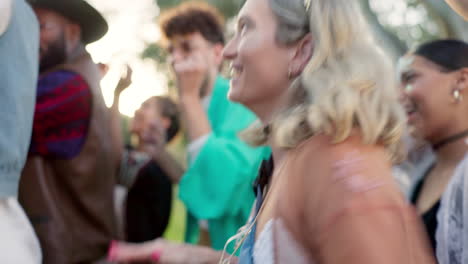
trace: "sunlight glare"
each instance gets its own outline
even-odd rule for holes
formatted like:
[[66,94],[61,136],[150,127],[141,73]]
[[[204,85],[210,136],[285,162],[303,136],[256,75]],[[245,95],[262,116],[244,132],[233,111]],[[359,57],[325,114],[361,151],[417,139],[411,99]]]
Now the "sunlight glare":
[[105,63],[110,67],[109,71],[102,81],[101,85],[106,104],[110,106],[113,100],[113,92],[118,81],[125,64],[129,64],[133,70],[133,84],[125,91],[122,94],[120,102],[120,109],[121,113],[129,116],[133,116],[134,112],[140,105],[143,101],[152,96],[167,93],[167,83],[165,77],[157,71],[154,63],[150,61],[143,61],[140,56],[146,45],[158,41],[160,34],[156,24],[155,19],[159,11],[153,0],[140,0],[136,1],[118,0],[89,0],[90,3],[102,13],[108,22],[109,26],[109,31],[106,36],[99,41],[87,46],[87,49],[91,54],[95,62]]

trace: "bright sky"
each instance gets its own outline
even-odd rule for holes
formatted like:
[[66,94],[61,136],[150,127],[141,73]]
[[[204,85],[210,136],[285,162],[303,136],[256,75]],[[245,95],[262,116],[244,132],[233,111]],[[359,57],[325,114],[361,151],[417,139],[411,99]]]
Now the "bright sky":
[[120,104],[120,110],[124,115],[133,116],[134,112],[144,100],[154,95],[159,95],[167,92],[165,76],[158,73],[154,63],[150,60],[144,61],[140,59],[140,55],[147,43],[156,42],[159,37],[159,32],[155,23],[155,19],[159,11],[153,0],[138,0],[134,1],[122,0],[87,0],[105,16],[110,26],[108,34],[104,38],[97,42],[92,44],[87,47],[96,62],[106,63],[110,66],[110,70],[101,83],[105,100],[107,105],[112,104],[113,92],[125,64],[128,63],[133,69],[133,84],[122,94]]

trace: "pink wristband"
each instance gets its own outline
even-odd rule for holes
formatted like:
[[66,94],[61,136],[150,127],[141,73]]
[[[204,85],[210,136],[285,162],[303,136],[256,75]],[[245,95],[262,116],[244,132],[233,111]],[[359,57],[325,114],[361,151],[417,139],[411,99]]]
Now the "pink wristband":
[[161,250],[158,250],[154,251],[151,255],[151,260],[155,262],[158,262],[160,259],[162,254]]
[[112,241],[109,248],[108,252],[108,256],[107,257],[108,261],[112,261],[111,262],[115,260],[117,250],[118,246],[118,242],[116,241]]

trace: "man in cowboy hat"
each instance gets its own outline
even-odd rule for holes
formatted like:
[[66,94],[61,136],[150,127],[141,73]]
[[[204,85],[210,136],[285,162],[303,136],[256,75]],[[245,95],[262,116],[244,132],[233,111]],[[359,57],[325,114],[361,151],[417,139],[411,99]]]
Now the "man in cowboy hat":
[[112,152],[109,113],[104,103],[99,85],[101,74],[99,69],[85,49],[85,45],[99,39],[107,32],[108,26],[103,17],[91,6],[83,0],[29,0],[38,18],[40,26],[40,74],[38,84],[33,130],[29,154],[20,182],[19,199],[33,225],[41,243],[44,262],[48,264],[95,263],[105,257],[110,241],[116,237],[116,228],[113,199],[113,191],[115,184],[116,162]]
[[468,0],[446,0],[447,3],[459,14],[467,20],[468,20]]
[[34,231],[23,210],[18,203],[17,197],[18,185],[22,168],[26,160],[31,134],[37,76],[39,43],[39,28],[34,13],[24,0],[0,0],[0,65],[0,191],[0,247],[1,251],[0,258],[0,264],[13,264],[20,263],[37,264],[42,263],[40,246]]

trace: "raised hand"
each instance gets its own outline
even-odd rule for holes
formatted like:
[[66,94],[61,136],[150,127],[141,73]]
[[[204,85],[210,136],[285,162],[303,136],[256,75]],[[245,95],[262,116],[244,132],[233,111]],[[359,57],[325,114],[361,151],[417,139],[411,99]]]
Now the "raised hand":
[[199,98],[201,94],[202,87],[207,79],[208,73],[208,62],[206,58],[199,52],[193,51],[191,55],[186,58],[182,60],[172,62],[173,69],[176,75],[178,92],[179,92],[179,95],[182,99],[188,97],[194,97]]
[[120,79],[118,83],[114,92],[114,93],[119,95],[126,89],[131,85],[132,81],[133,70],[132,69],[129,65],[126,65],[125,70]]

